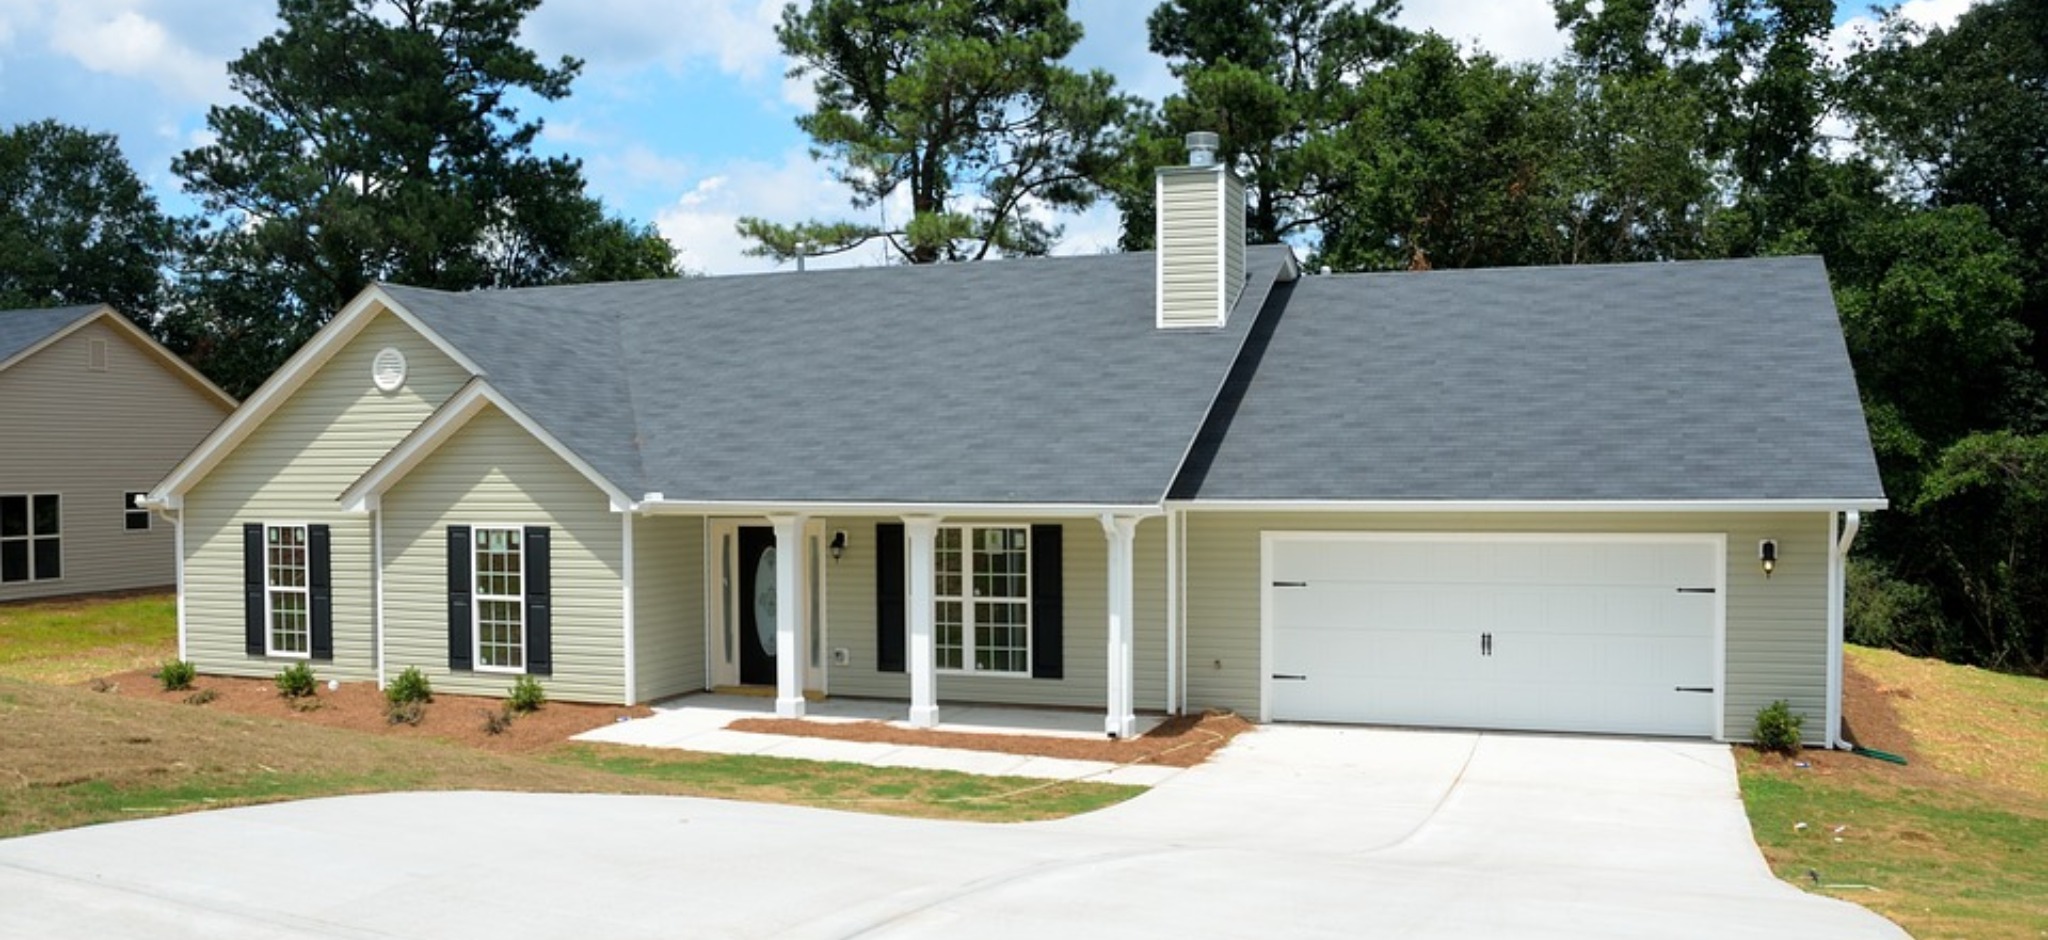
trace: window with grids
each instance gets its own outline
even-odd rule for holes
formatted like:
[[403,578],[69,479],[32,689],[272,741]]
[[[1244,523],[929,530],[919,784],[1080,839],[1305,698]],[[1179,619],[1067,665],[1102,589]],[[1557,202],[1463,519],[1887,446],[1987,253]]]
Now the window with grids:
[[265,532],[266,653],[273,656],[310,657],[311,625],[309,603],[309,547],[307,526],[303,525],[266,525]]
[[1030,639],[1029,528],[1022,526],[963,526],[940,528],[935,544],[935,635],[938,669],[968,672],[1029,675],[1030,671]]
[[524,649],[525,619],[522,529],[506,527],[491,528],[477,527],[473,530],[473,563],[476,649],[474,663],[478,670],[521,671],[525,668]]
[[0,583],[53,580],[62,577],[61,526],[61,500],[58,494],[26,494],[22,495],[0,495]]

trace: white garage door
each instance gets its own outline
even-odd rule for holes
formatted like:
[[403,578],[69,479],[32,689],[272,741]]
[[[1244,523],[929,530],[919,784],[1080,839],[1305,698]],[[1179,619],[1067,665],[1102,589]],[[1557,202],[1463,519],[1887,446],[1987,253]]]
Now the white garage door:
[[1334,721],[1448,727],[1712,736],[1715,732],[1721,543],[1701,537],[1366,534],[1272,534],[1267,541],[1270,712],[1276,720]]

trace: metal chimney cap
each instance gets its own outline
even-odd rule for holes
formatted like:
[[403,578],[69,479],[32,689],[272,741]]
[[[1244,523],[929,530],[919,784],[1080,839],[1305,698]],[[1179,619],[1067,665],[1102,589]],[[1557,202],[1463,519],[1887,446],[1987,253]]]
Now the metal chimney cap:
[[1188,157],[1190,166],[1202,167],[1213,166],[1216,161],[1216,152],[1220,147],[1220,135],[1214,132],[1199,131],[1186,134],[1185,144],[1189,152]]

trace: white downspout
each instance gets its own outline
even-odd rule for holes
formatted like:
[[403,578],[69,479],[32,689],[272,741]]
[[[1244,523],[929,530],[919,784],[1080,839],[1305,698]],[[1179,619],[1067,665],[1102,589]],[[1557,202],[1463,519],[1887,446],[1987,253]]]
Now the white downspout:
[[1165,711],[1171,716],[1181,713],[1178,703],[1180,670],[1178,664],[1180,654],[1177,630],[1178,613],[1179,567],[1176,560],[1178,548],[1178,514],[1170,510],[1166,516],[1166,549],[1165,553],[1166,583],[1165,637],[1166,649]]
[[191,662],[188,650],[188,623],[186,609],[187,587],[186,583],[185,526],[182,510],[166,513],[174,524],[175,578],[176,586],[175,611],[177,630],[177,658],[182,662]]
[[[1843,649],[1845,641],[1846,563],[1848,554],[1860,527],[1860,512],[1852,510],[1844,513],[1839,536],[1832,541],[1829,573],[1830,586],[1828,616],[1827,689],[1827,747],[1842,748],[1847,746],[1842,737]],[[1830,514],[1830,529],[1834,529],[1834,518]]]
[[381,505],[381,497],[371,496],[367,501],[372,523],[372,549],[374,672],[377,686],[380,690],[386,688],[386,634],[384,544]]

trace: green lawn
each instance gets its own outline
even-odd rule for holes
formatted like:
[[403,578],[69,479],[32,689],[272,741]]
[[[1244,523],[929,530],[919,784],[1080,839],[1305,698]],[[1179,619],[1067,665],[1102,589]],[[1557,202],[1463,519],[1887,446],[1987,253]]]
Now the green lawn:
[[1851,649],[1850,664],[1886,690],[1903,728],[1912,733],[1915,762],[1909,768],[1846,755],[1801,755],[1807,767],[1746,752],[1740,756],[1742,790],[1756,836],[1775,872],[1790,882],[1871,907],[1921,937],[2048,938],[2048,744],[2048,681],[2002,675],[1874,650]]
[[152,666],[176,654],[176,607],[174,594],[155,594],[113,599],[70,600],[0,605],[0,677],[61,684],[80,683],[97,676]]

